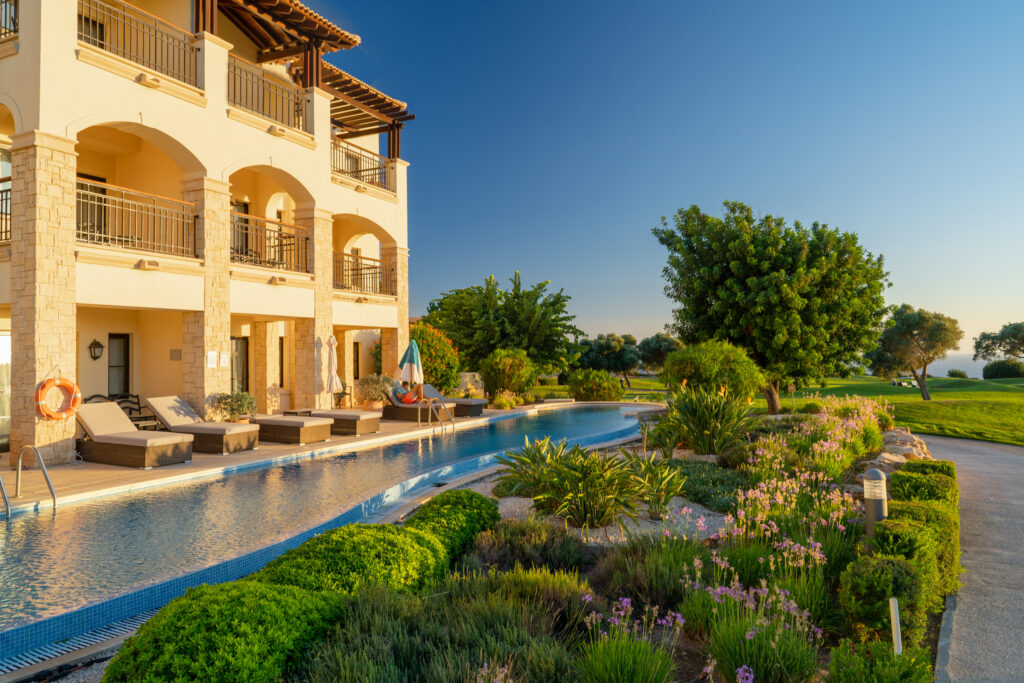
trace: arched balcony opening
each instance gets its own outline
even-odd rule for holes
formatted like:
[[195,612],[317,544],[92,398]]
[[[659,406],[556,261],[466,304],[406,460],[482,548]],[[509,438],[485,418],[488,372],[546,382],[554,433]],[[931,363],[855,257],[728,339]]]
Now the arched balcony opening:
[[196,257],[196,211],[194,205],[183,200],[183,179],[187,173],[202,173],[202,167],[193,155],[166,134],[135,124],[110,123],[86,128],[77,134],[76,207],[76,237],[79,242],[102,247],[113,247],[188,257]]
[[231,197],[231,258],[234,262],[261,267],[308,273],[312,273],[311,231],[296,224],[296,208],[312,205],[312,198],[306,189],[291,176],[277,169],[263,166],[249,166],[236,171],[230,175]]
[[395,264],[389,252],[397,243],[381,226],[365,218],[349,214],[339,214],[333,218],[333,240],[334,286],[336,290],[356,293],[392,296],[397,295],[397,276]]
[[4,105],[0,103],[0,242],[6,242],[11,239],[12,157],[10,146],[10,139],[16,133],[14,117],[10,109]]

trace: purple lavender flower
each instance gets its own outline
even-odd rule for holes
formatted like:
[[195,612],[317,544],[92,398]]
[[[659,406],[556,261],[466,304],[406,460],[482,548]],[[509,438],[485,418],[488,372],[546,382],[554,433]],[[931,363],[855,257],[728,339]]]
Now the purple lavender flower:
[[736,679],[737,683],[754,683],[754,677],[752,669],[748,665],[744,665],[736,670]]

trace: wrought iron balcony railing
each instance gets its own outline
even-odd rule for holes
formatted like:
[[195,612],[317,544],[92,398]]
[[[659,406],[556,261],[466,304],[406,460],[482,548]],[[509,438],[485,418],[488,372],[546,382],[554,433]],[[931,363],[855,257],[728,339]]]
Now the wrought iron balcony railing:
[[100,182],[78,181],[77,186],[77,210],[76,239],[81,242],[189,257],[196,257],[196,217],[194,204],[136,191]]
[[335,252],[334,257],[334,288],[362,293],[394,296],[397,292],[396,272],[393,264],[387,261]]
[[353,178],[364,183],[394,192],[393,174],[389,170],[387,159],[381,156],[360,148],[336,137],[332,141],[332,170],[336,172]]
[[306,118],[306,94],[303,89],[261,67],[252,64],[234,55],[229,55],[228,74],[228,97],[230,104],[257,114],[291,128],[304,130]]
[[232,212],[231,241],[231,261],[270,268],[310,273],[310,240],[306,229],[246,214]]
[[0,0],[0,39],[2,39],[18,33],[18,0]]

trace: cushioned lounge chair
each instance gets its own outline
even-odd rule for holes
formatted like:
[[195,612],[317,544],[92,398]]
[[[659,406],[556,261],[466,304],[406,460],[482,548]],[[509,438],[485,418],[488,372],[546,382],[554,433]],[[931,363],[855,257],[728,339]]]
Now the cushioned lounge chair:
[[380,425],[381,413],[337,410],[311,410],[309,414],[313,417],[330,418],[333,422],[330,432],[335,435],[360,435],[376,433]]
[[[426,422],[432,419],[430,409],[425,406],[421,409],[419,403],[405,404],[398,399],[397,389],[401,386],[396,383],[393,391],[389,393],[388,402],[383,406],[382,419],[391,420]],[[449,399],[445,399],[443,403],[452,415],[456,405]],[[443,410],[437,408],[442,418],[446,417]]]
[[302,445],[308,443],[323,441],[330,438],[333,420],[320,417],[282,416],[256,416],[253,421],[260,426],[260,437],[265,441]]
[[231,423],[204,421],[185,400],[178,396],[166,396],[145,399],[146,404],[160,422],[171,432],[190,434],[194,437],[193,450],[197,452],[223,454],[256,449],[259,441],[259,425],[253,424]]
[[482,415],[483,410],[488,404],[487,399],[458,398],[445,398],[436,388],[429,384],[424,384],[423,389],[424,397],[442,400],[447,404],[454,404],[454,409],[451,413],[456,417],[465,417],[478,416]]
[[82,456],[84,460],[122,466],[146,468],[188,462],[192,459],[192,435],[157,431],[139,431],[119,406],[110,402],[83,404],[75,415],[88,437],[82,441]]

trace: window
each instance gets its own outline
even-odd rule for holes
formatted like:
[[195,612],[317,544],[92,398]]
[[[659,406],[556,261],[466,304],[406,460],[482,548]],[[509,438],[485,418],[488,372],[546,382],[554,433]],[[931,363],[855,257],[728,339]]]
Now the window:
[[105,25],[98,20],[78,14],[78,39],[83,42],[101,48],[105,48]]
[[284,363],[285,361],[285,338],[281,335],[279,338],[279,382],[278,384],[279,388],[283,389],[285,385],[284,381],[285,377]]
[[361,346],[360,342],[353,342],[353,379],[356,380],[360,379],[361,351]]
[[[233,228],[231,232],[231,252],[233,256],[242,257],[243,261],[252,255],[250,249],[250,223],[249,219],[245,217],[233,216],[232,219]],[[248,215],[249,211],[249,203],[244,201],[231,201],[231,209],[233,213]]]
[[248,337],[231,337],[231,388],[232,392],[249,391],[249,358]]
[[11,154],[10,150],[0,148],[0,240],[7,240],[11,238],[10,227],[11,201]]
[[130,393],[130,338],[128,334],[109,334],[107,347],[108,369],[108,396],[114,397]]

